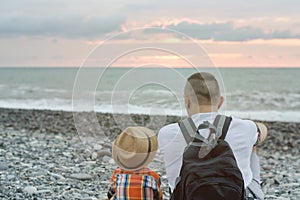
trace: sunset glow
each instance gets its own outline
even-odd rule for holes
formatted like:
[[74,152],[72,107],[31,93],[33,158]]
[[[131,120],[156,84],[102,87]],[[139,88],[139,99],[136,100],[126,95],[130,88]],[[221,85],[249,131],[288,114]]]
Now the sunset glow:
[[[200,7],[196,1],[192,4],[162,2],[159,7],[154,3],[138,2],[128,5],[124,2],[114,3],[93,1],[93,4],[88,5],[83,1],[76,1],[69,5],[56,0],[47,6],[41,3],[30,6],[24,4],[4,3],[0,10],[0,67],[19,66],[35,67],[50,66],[62,66],[79,67],[87,60],[92,52],[103,44],[110,43],[105,58],[100,55],[92,61],[95,66],[112,62],[114,66],[127,66],[131,67],[156,63],[162,66],[189,67],[187,63],[178,55],[142,52],[137,55],[131,54],[118,58],[121,49],[124,53],[132,51],[135,47],[143,45],[148,48],[158,43],[167,49],[171,44],[173,53],[186,47],[188,54],[180,56],[187,58],[195,58],[200,55],[193,45],[186,45],[186,41],[198,44],[217,67],[300,67],[300,13],[294,9],[298,5],[281,4],[276,0],[271,5],[261,2],[256,2],[256,7],[265,9],[247,9],[254,3],[238,3],[234,1],[218,2],[219,6],[215,7],[208,3],[203,3]],[[42,17],[33,13],[44,13]],[[168,5],[168,9],[164,9],[163,5]],[[180,8],[180,12],[176,11]],[[227,8],[228,12],[224,12]]]

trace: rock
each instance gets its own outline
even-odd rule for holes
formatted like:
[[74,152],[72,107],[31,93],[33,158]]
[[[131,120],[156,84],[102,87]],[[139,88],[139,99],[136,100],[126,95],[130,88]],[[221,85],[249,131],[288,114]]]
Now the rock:
[[42,170],[38,171],[32,174],[34,176],[44,176],[48,174],[49,173],[45,170]]
[[15,179],[15,175],[11,174],[7,175],[6,179],[8,180],[12,180]]
[[111,153],[109,150],[102,150],[97,152],[98,154],[98,158],[100,158],[106,156],[110,156],[110,158],[112,154]]
[[48,174],[56,179],[61,179],[62,180],[66,178],[61,175],[49,172],[48,173]]
[[82,199],[81,196],[81,194],[79,193],[73,193],[73,198],[76,199]]
[[274,180],[274,184],[279,185],[280,185],[280,182],[278,178],[275,178]]
[[98,156],[97,152],[93,152],[91,156],[92,161],[93,160],[95,160],[99,157]]
[[276,200],[291,200],[289,198],[281,197],[277,197]]
[[270,166],[263,166],[261,167],[265,170],[270,170],[274,167]]
[[115,163],[114,159],[110,159],[109,162],[111,164],[115,164]]
[[96,144],[93,146],[93,148],[96,152],[97,151],[101,150],[103,148],[102,145]]
[[290,188],[295,187],[299,188],[300,187],[300,183],[284,183],[286,184],[281,184],[281,187],[286,187]]
[[37,194],[46,193],[51,193],[53,191],[49,190],[39,190],[38,189]]
[[86,158],[90,157],[92,153],[89,149],[85,149],[83,153],[83,156]]
[[8,166],[4,163],[0,163],[0,171],[4,171],[8,169]]
[[24,188],[23,191],[28,194],[30,195],[38,193],[37,192],[37,188],[33,186],[28,186]]
[[113,148],[112,147],[112,144],[110,143],[104,143],[103,146],[109,149]]
[[106,162],[105,163],[110,161],[111,159],[111,157],[105,155],[102,159],[104,161],[102,162]]
[[75,173],[77,174],[72,174],[68,177],[70,178],[80,180],[89,180],[93,178],[91,175],[83,173]]
[[69,152],[63,152],[62,154],[67,157],[71,157],[71,153]]

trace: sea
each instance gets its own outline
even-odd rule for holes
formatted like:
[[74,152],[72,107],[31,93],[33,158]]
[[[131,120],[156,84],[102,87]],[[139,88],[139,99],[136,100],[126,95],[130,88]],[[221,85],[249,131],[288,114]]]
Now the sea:
[[108,113],[121,113],[125,114],[132,113],[141,114],[186,116],[183,95],[183,89],[186,78],[194,72],[206,71],[214,74],[220,83],[221,92],[225,100],[220,112],[230,115],[248,119],[269,121],[300,122],[300,68],[175,68],[157,67],[153,68],[145,67],[136,68],[116,67],[80,68],[68,67],[0,67],[0,107],[5,108],[30,109],[41,109],[71,111],[92,111]]

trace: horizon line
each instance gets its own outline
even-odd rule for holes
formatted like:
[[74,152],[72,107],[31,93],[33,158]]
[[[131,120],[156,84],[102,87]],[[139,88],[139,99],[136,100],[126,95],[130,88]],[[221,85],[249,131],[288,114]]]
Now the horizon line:
[[[49,66],[43,65],[45,66],[0,66],[0,68],[82,68],[80,67],[89,68],[108,68],[104,66],[103,67],[97,66]],[[300,64],[299,66],[215,66],[199,67],[200,68],[300,68]],[[176,68],[189,69],[197,68],[197,67],[193,67],[187,66],[186,67],[182,66],[175,66],[171,67],[167,66],[163,67],[155,66],[151,67],[151,66],[144,67],[146,66],[109,66],[107,67],[116,68],[157,68]]]

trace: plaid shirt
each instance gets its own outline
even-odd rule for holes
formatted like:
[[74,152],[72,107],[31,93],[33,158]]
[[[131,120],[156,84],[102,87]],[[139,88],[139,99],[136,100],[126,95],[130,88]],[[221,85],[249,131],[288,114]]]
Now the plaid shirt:
[[110,192],[114,193],[110,200],[162,200],[162,192],[160,186],[160,176],[155,172],[146,167],[137,171],[128,171],[118,168],[114,171],[110,180],[111,185]]

